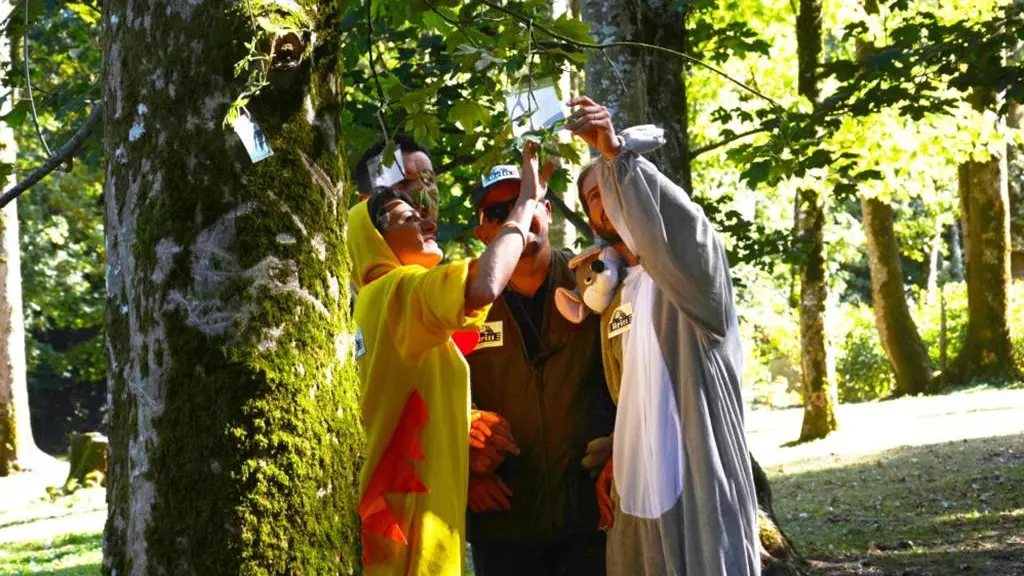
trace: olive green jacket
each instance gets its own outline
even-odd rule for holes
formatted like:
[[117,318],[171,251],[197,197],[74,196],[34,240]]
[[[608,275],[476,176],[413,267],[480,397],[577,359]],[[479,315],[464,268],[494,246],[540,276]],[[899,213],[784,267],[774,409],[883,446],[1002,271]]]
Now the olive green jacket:
[[572,254],[554,249],[546,286],[544,317],[540,331],[542,359],[534,367],[529,361],[520,330],[504,296],[493,304],[479,345],[467,358],[470,366],[472,399],[477,408],[496,412],[508,420],[521,452],[519,456],[508,454],[497,472],[513,492],[510,511],[468,514],[468,540],[473,543],[502,542],[550,542],[571,534],[596,530],[599,518],[596,503],[595,482],[581,464],[589,440],[610,434],[614,426],[614,410],[604,379],[599,331],[601,319],[594,314],[578,326],[561,317],[554,305],[556,287],[574,288],[575,278],[567,266]]

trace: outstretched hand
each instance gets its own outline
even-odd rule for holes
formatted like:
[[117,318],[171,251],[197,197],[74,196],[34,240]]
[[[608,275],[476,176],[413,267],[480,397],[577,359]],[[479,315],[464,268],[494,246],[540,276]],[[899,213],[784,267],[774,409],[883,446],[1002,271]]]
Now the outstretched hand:
[[576,108],[569,117],[566,128],[585,141],[592,147],[597,149],[609,160],[614,158],[619,154],[621,147],[620,141],[616,134],[610,113],[607,108],[595,102],[587,96],[580,96],[569,101],[567,105],[572,108]]

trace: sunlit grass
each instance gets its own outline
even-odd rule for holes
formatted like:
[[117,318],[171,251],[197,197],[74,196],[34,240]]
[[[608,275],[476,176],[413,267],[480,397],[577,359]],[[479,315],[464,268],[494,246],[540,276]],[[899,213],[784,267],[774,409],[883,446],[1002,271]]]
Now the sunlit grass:
[[99,573],[102,556],[101,532],[61,535],[48,540],[0,544],[0,573],[5,575],[26,574],[46,574],[64,576],[93,576]]

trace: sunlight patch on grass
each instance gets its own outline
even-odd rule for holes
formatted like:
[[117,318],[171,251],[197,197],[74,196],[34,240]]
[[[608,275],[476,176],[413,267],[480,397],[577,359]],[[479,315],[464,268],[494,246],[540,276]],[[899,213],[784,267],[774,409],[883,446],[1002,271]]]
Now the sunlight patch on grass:
[[47,540],[0,545],[0,574],[48,574],[62,576],[93,576],[99,573],[102,556],[102,533],[82,533],[80,534],[66,534]]

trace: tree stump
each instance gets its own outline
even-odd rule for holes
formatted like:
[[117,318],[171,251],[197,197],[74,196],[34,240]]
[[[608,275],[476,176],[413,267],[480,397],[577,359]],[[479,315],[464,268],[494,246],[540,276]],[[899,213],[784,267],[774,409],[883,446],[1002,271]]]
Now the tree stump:
[[69,457],[70,467],[69,474],[65,482],[65,488],[75,483],[79,486],[94,485],[106,486],[106,478],[108,454],[108,439],[104,435],[97,432],[88,432],[73,436],[70,443],[70,452]]
[[762,550],[762,576],[806,576],[808,572],[808,565],[778,524],[772,502],[772,495],[769,481],[760,464],[750,455],[758,506],[758,527]]

